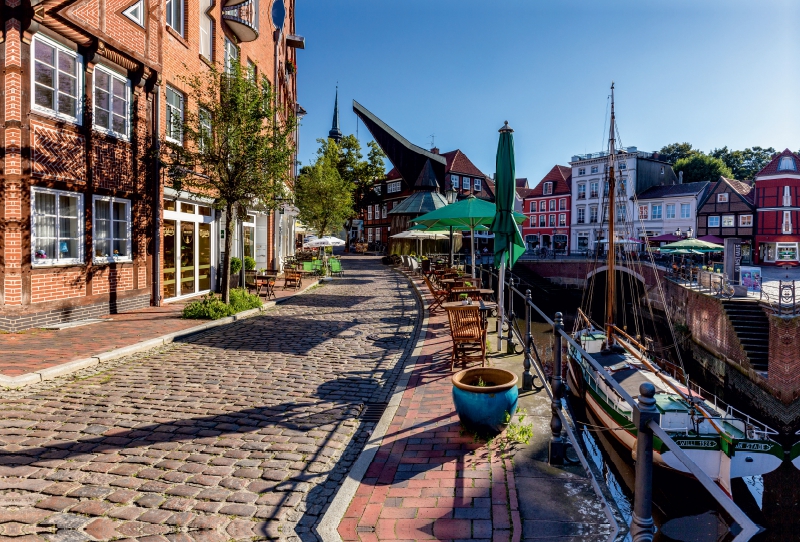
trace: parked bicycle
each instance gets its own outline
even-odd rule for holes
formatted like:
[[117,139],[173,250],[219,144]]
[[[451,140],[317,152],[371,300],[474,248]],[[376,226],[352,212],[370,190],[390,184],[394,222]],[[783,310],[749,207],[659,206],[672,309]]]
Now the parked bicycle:
[[719,297],[723,297],[727,299],[731,299],[735,295],[735,290],[732,284],[727,280],[727,273],[721,277],[719,281],[715,281],[712,285],[714,294]]

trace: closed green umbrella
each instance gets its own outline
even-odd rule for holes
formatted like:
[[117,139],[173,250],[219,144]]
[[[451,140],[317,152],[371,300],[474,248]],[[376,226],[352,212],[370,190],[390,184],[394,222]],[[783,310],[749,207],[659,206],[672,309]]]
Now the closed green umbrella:
[[491,225],[491,231],[495,234],[494,248],[495,266],[499,266],[498,281],[498,320],[497,324],[498,350],[501,350],[502,334],[502,326],[505,319],[504,308],[504,276],[506,267],[511,268],[524,251],[525,247],[521,234],[513,217],[516,189],[513,132],[506,121],[503,127],[499,130],[500,134],[496,157],[496,174],[495,185],[497,213]]

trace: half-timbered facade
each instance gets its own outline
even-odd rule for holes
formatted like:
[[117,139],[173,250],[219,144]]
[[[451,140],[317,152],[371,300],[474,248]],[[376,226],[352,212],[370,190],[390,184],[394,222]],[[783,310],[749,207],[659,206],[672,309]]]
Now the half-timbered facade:
[[757,215],[755,241],[757,245],[759,262],[763,264],[792,265],[800,265],[800,156],[787,149],[777,156],[755,176],[755,186]]
[[742,256],[742,263],[746,265],[752,264],[754,260],[754,238],[756,217],[754,200],[755,190],[752,184],[721,176],[708,190],[698,204],[697,219],[697,237],[714,236],[723,240],[727,238],[741,238]]

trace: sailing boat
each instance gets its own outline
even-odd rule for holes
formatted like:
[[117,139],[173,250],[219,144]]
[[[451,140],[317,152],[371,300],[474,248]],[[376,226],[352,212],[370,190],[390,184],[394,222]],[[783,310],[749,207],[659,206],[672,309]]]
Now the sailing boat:
[[[652,350],[617,325],[615,308],[616,298],[615,270],[619,239],[630,238],[632,232],[619,231],[615,225],[617,180],[615,172],[616,148],[616,132],[614,102],[614,86],[612,82],[611,91],[611,114],[607,174],[608,226],[607,280],[605,322],[603,326],[596,326],[585,312],[579,311],[574,338],[630,396],[637,397],[641,383],[650,382],[656,389],[656,403],[661,415],[660,425],[686,454],[730,495],[731,479],[764,474],[774,470],[783,462],[784,450],[772,437],[776,431],[727,405],[689,380],[682,367],[654,356]],[[583,397],[587,406],[604,427],[635,455],[636,431],[630,406],[598,373],[573,346],[568,351],[570,388]],[[654,462],[659,465],[686,473],[687,469],[660,439],[654,438]]]

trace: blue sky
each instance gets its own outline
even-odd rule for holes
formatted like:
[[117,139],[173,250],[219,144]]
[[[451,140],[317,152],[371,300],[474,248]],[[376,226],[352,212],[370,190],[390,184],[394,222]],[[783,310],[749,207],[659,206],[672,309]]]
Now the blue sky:
[[[297,0],[297,33],[306,37],[306,49],[298,52],[298,100],[308,112],[301,127],[300,160],[305,165],[313,159],[319,137],[325,137],[330,129],[335,89],[338,80],[342,131],[355,134],[358,125],[351,105],[354,98],[415,144],[429,148],[432,134],[442,152],[460,148],[487,176],[493,173],[498,131],[506,119],[515,131],[516,173],[535,184],[555,164],[566,165],[572,155],[602,150],[610,82],[615,80],[618,123],[623,145],[654,151],[669,143],[684,140],[705,151],[721,146],[737,149],[754,146],[800,149],[800,1],[790,0]],[[371,136],[360,121],[358,131],[363,145]]]

